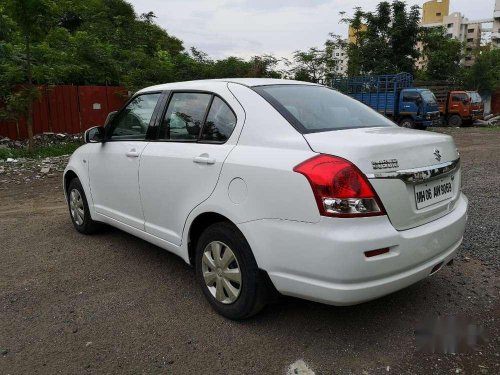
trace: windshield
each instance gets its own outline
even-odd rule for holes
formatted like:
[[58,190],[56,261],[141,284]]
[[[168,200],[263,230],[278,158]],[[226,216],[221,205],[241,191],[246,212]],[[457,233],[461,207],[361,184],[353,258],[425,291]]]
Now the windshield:
[[482,102],[482,99],[479,93],[475,92],[468,92],[469,95],[471,99],[472,104],[473,103],[478,103]]
[[271,85],[254,87],[253,89],[262,96],[296,128],[299,132],[304,133],[318,132],[354,128],[396,126],[391,121],[367,106],[341,93],[323,86],[303,85]]
[[421,94],[425,102],[430,103],[436,103],[437,101],[435,95],[429,90],[423,90],[422,89]]

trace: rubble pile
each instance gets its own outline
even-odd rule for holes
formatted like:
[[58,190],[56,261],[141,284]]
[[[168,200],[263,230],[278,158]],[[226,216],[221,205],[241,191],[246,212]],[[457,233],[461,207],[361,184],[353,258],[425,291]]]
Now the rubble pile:
[[[42,147],[54,145],[58,144],[62,144],[78,142],[82,142],[82,136],[79,134],[55,133],[49,132],[45,132],[45,133],[34,135],[34,147]],[[28,146],[28,140],[12,140],[9,138],[0,136],[0,147],[15,148],[15,149],[24,148]]]
[[496,113],[498,114],[492,114],[485,116],[483,120],[476,120],[474,124],[474,126],[483,126],[481,127],[487,126],[485,127],[494,126],[500,126],[500,114]]
[[0,160],[0,189],[8,188],[9,185],[14,184],[22,184],[46,178],[60,177],[66,166],[70,155],[62,155],[64,156],[48,157],[40,159],[17,158],[19,159],[9,158],[5,160]]

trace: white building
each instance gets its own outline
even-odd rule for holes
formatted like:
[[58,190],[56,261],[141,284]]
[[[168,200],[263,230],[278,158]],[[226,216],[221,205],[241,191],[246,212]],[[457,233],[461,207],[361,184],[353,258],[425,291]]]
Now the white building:
[[[421,24],[422,26],[427,28],[438,27],[444,27],[447,36],[458,40],[465,43],[464,58],[461,63],[466,66],[471,66],[474,62],[476,54],[481,44],[481,38],[483,30],[482,24],[492,20],[470,20],[462,15],[460,12],[455,12],[448,15],[444,15],[441,22]],[[421,69],[426,65],[425,56],[417,60],[417,68]],[[421,52],[422,46],[418,45],[417,47]]]
[[335,73],[339,75],[345,76],[347,75],[348,59],[347,48],[338,47],[334,49],[333,50],[332,55],[336,62]]

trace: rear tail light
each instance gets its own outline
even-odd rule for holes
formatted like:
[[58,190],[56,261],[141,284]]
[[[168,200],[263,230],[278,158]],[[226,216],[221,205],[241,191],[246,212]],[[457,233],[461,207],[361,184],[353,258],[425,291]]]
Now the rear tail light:
[[363,173],[354,165],[348,161],[338,157],[322,154],[309,159],[298,165],[294,169],[295,172],[302,174],[308,179],[314,194],[321,216],[344,217],[357,217],[385,215],[385,210],[377,195]]

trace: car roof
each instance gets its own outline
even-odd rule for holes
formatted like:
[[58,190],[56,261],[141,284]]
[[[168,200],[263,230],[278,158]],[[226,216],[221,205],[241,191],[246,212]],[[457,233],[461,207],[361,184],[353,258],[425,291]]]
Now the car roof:
[[168,83],[148,87],[140,90],[139,93],[155,91],[174,90],[180,90],[184,89],[191,90],[201,88],[205,89],[214,83],[234,83],[243,85],[248,87],[252,87],[270,85],[317,85],[317,84],[308,82],[282,79],[260,78],[224,78],[220,79],[198,80]]

